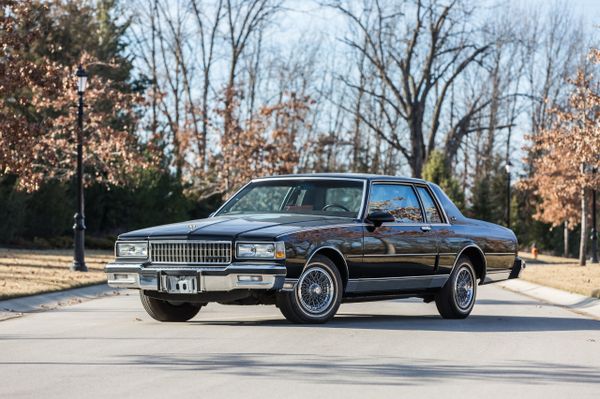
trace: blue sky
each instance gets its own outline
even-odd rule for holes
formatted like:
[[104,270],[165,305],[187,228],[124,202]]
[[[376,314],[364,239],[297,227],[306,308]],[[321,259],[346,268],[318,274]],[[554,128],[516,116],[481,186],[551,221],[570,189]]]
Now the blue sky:
[[[275,41],[282,43],[284,48],[287,41],[295,43],[298,39],[310,42],[317,41],[323,44],[322,48],[327,48],[329,57],[332,51],[342,51],[344,46],[336,46],[326,45],[327,42],[339,40],[345,36],[345,20],[339,13],[331,9],[320,7],[317,1],[309,0],[290,0],[285,4],[291,10],[280,20],[276,35]],[[592,34],[595,30],[600,37],[600,0],[505,0],[508,4],[517,8],[525,8],[543,12],[557,5],[565,6],[573,11],[575,15],[581,17],[581,23]],[[514,158],[513,162],[519,170],[520,159],[524,154],[522,149],[525,144],[523,136],[527,127],[518,125],[514,132],[513,140]],[[478,4],[483,8],[497,4],[497,0],[481,0]],[[354,4],[361,4],[359,0]]]

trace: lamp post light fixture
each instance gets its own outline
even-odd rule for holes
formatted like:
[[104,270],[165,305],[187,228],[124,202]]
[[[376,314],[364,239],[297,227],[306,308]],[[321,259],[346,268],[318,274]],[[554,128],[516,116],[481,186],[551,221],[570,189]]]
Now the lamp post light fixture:
[[77,91],[79,96],[78,113],[77,146],[77,211],[74,217],[75,222],[73,227],[74,231],[74,259],[70,270],[86,272],[88,270],[84,258],[84,240],[85,226],[84,205],[83,182],[83,106],[84,108],[83,98],[86,87],[88,75],[80,63],[75,76],[79,77]]
[[511,224],[510,218],[511,214],[511,167],[513,166],[509,159],[507,162],[505,166],[505,170],[507,175],[507,182],[506,205],[506,225],[509,229],[510,228]]

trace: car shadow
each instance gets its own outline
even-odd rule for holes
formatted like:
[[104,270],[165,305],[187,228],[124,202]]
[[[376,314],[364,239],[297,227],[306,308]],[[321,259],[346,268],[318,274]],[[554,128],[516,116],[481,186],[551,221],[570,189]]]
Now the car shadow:
[[308,325],[304,324],[292,324],[283,319],[267,319],[234,321],[229,319],[221,321],[217,320],[203,321],[201,315],[188,323],[194,325],[247,326],[293,328],[354,329],[379,330],[416,331],[467,332],[480,333],[513,332],[575,331],[600,331],[600,321],[590,319],[570,317],[547,317],[492,315],[472,315],[463,320],[445,320],[438,316],[427,315],[417,316],[377,314],[340,313],[332,320],[325,324]]
[[584,383],[591,384],[600,382],[600,372],[599,368],[563,363],[517,360],[489,362],[483,360],[473,364],[459,363],[442,359],[393,356],[328,355],[311,353],[246,352],[172,353],[167,352],[159,354],[124,354],[105,361],[69,361],[65,360],[43,361],[0,361],[0,366],[71,366],[82,367],[89,366],[115,368],[149,367],[166,371],[183,371],[205,376],[209,373],[231,376],[271,379],[276,378],[291,381],[309,381],[313,384],[415,386],[438,382],[451,382],[461,379],[470,381],[516,383],[535,385],[563,383]]
[[392,385],[399,386],[422,385],[427,383],[455,381],[459,379],[488,382],[493,381],[537,385],[551,383],[597,383],[600,379],[600,370],[596,368],[570,364],[519,360],[496,362],[491,363],[484,360],[475,364],[468,364],[445,361],[440,359],[420,359],[382,355],[377,357],[348,355],[322,355],[311,353],[244,353],[170,354],[127,356],[123,359],[126,363],[143,365],[167,369],[177,369],[195,372],[210,372],[229,375],[270,378],[277,376],[290,380],[310,380],[314,383],[327,384],[362,385]]

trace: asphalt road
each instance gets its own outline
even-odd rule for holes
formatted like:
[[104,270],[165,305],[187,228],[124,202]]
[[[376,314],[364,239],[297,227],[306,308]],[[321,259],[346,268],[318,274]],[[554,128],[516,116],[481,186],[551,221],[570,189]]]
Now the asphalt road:
[[136,295],[110,297],[0,322],[0,398],[94,398],[98,397],[191,398],[335,398],[339,397],[384,398],[452,397],[503,398],[600,398],[600,323],[561,308],[546,305],[497,287],[489,286],[480,289],[478,302],[470,319],[449,322],[438,317],[434,305],[411,301],[393,301],[342,305],[338,317],[328,324],[320,326],[299,326],[288,324],[274,307],[207,305],[192,322],[181,324],[161,324],[150,319],[143,311]]

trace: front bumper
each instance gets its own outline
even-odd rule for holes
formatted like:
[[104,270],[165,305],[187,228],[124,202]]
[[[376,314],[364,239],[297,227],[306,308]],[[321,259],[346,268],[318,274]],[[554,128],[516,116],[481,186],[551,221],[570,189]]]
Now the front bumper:
[[149,264],[125,263],[109,263],[105,268],[109,286],[117,288],[129,288],[153,291],[167,292],[167,276],[197,276],[198,292],[217,292],[230,291],[239,289],[280,290],[285,282],[286,268],[280,264],[259,264],[233,263],[225,267],[219,268],[212,267],[158,266]]

